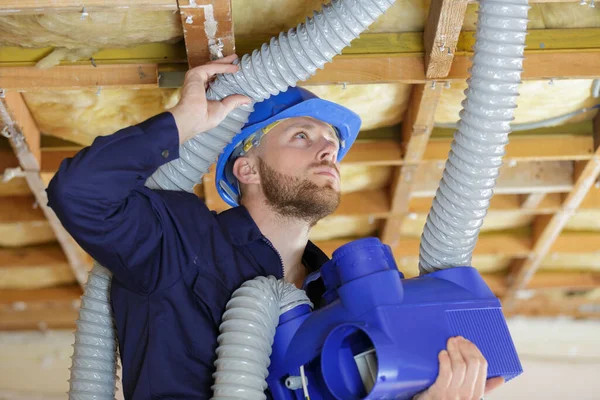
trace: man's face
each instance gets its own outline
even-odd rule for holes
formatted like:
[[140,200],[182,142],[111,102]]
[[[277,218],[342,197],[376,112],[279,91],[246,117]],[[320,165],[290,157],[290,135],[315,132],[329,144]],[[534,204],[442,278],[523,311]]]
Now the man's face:
[[300,117],[284,120],[263,138],[258,158],[258,166],[262,190],[269,205],[282,215],[306,220],[312,226],[319,220],[335,211],[340,201],[340,176],[337,158],[339,143],[337,136],[329,125],[309,117]]

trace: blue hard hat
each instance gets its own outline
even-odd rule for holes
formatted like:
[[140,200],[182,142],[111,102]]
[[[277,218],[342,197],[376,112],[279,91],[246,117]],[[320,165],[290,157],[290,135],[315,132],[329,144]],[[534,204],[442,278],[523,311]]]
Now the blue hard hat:
[[237,181],[232,171],[233,164],[244,142],[249,136],[266,127],[276,121],[287,118],[298,117],[311,117],[329,124],[336,129],[340,142],[337,160],[341,161],[357,137],[361,123],[360,116],[348,109],[335,103],[321,99],[306,89],[297,87],[291,87],[287,90],[254,105],[254,110],[239,134],[235,136],[230,144],[226,146],[217,163],[216,172],[216,186],[219,194],[230,206],[238,206],[239,191]]

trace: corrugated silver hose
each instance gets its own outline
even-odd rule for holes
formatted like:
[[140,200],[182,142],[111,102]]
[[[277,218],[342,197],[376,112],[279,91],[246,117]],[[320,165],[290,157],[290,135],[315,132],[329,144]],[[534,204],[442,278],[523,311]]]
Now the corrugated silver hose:
[[258,277],[245,283],[234,292],[223,316],[218,339],[217,358],[215,365],[217,369],[213,376],[216,383],[212,386],[213,394],[212,400],[240,399],[252,400],[267,399],[264,392],[267,388],[266,381],[272,346],[280,315],[302,304],[307,304],[312,308],[312,304],[308,299],[304,291],[298,289],[291,283],[287,283],[272,277]]
[[[240,70],[235,74],[219,75],[207,92],[208,100],[220,100],[232,94],[244,94],[259,102],[311,77],[345,47],[369,26],[393,4],[395,0],[334,0],[304,23],[272,39],[250,55],[244,55],[240,62]],[[108,339],[109,331],[113,341],[115,336],[109,299],[110,272],[98,264],[90,274],[81,304],[96,304],[96,296],[106,302],[103,315],[92,313],[82,306],[80,313],[80,322],[90,316],[98,316],[93,322],[78,323],[70,383],[69,400],[98,400],[113,399],[116,379],[114,372],[101,369],[116,363],[116,348]],[[180,157],[158,169],[146,182],[146,186],[153,189],[178,190],[192,192],[195,185],[235,135],[240,132],[253,108],[249,106],[242,106],[230,113],[218,127],[197,135],[180,147]],[[251,399],[265,398],[255,392],[236,389],[234,375],[242,376],[241,368],[246,360],[231,362],[221,361],[221,357],[229,358],[226,341],[239,335],[231,331],[232,335],[221,335],[219,339],[224,341],[217,364],[215,393],[240,393],[236,398]],[[266,337],[275,331],[277,320],[270,319],[260,330]],[[252,364],[252,369],[264,371],[269,357],[257,357],[250,360],[254,363],[261,359],[260,365]],[[83,325],[96,327],[103,335],[81,329]],[[250,351],[254,342],[249,342],[243,351]],[[102,287],[93,286],[99,282],[107,283]],[[228,323],[239,327],[240,323]]]
[[511,128],[521,76],[529,8],[527,0],[480,0],[473,61],[467,90],[448,160],[421,238],[419,266],[421,274],[455,266],[470,266],[480,229],[489,206]]
[[[207,91],[208,100],[220,100],[232,94],[243,94],[258,102],[284,91],[289,87],[308,79],[329,62],[365,30],[393,4],[395,0],[334,0],[304,22],[262,45],[260,49],[244,55],[240,62],[240,71],[234,74],[220,74]],[[180,147],[180,158],[161,167],[148,179],[146,186],[155,189],[182,190],[190,192],[224,148],[241,129],[246,122],[252,109],[249,105],[235,110],[217,127],[194,137]]]
[[117,377],[117,336],[113,321],[110,299],[111,273],[99,264],[95,263],[86,283],[79,312],[79,317],[76,322],[77,328],[72,359],[70,381],[69,400],[113,400],[115,392]]

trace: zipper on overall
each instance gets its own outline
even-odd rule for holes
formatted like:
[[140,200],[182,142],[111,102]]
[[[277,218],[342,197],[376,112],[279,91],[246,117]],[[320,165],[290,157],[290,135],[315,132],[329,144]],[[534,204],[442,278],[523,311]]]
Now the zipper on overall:
[[279,252],[278,251],[267,237],[263,236],[262,238],[264,242],[268,244],[273,250],[277,255],[279,257],[281,270],[282,274],[282,278],[286,277],[285,276],[284,270],[284,266],[282,258]]

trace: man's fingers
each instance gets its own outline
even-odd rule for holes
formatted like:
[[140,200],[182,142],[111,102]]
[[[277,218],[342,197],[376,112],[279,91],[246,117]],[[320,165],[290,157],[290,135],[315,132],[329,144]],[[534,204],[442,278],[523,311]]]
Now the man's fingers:
[[494,390],[503,384],[504,384],[504,378],[502,377],[493,377],[495,378],[490,378],[485,384],[485,392],[486,394]]
[[449,339],[447,344],[448,350],[448,354],[451,362],[452,374],[452,380],[450,386],[453,392],[458,390],[462,385],[465,377],[466,371],[466,362],[461,353],[459,346],[459,339],[455,337]]
[[442,392],[449,387],[453,376],[452,372],[451,363],[448,353],[448,351],[444,350],[439,353],[438,357],[439,361],[439,371],[438,376],[436,380],[433,385],[438,390]]
[[238,94],[234,94],[224,98],[224,99],[220,100],[224,107],[225,115],[226,115],[234,109],[244,104],[250,104],[252,100],[248,97],[243,95]]
[[210,61],[210,64],[231,64],[234,60],[238,58],[237,54],[232,54],[225,57],[218,59]]
[[228,73],[233,73],[237,72],[239,68],[237,65],[230,64],[214,63],[210,63],[212,64],[207,64],[200,67],[206,73],[209,78],[217,74]]
[[473,398],[480,399],[484,393],[483,391],[487,372],[487,364],[485,359],[477,347],[471,342],[463,338],[459,338],[459,348],[467,366],[466,369],[465,378],[461,390],[461,392],[465,398]]

